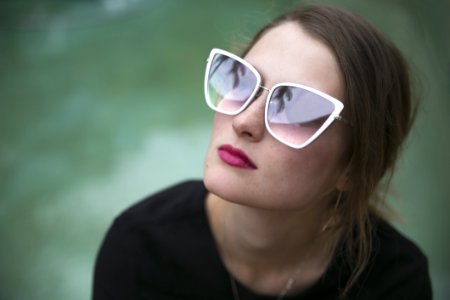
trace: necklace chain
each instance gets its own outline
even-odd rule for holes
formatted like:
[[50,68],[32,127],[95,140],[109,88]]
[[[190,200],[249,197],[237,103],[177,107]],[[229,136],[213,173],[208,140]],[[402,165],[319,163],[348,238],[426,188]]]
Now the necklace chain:
[[[289,278],[284,287],[278,295],[277,300],[282,300],[288,293],[291,289],[302,269],[305,262],[309,257],[311,253],[314,244],[317,239],[317,235],[311,242],[306,253],[294,272]],[[229,275],[233,296],[234,300],[240,300],[239,293],[236,280],[230,272]],[[224,237],[224,241],[226,240],[225,233],[225,218],[223,215],[221,224],[222,230]]]
[[[278,294],[277,300],[282,300],[287,294],[292,287],[303,266],[304,263],[309,257],[311,250],[312,247],[310,246],[307,253],[301,262],[292,275],[291,275],[282,291]],[[233,295],[234,300],[240,300],[239,293],[237,286],[237,284],[235,278],[229,272],[230,281],[232,289]]]

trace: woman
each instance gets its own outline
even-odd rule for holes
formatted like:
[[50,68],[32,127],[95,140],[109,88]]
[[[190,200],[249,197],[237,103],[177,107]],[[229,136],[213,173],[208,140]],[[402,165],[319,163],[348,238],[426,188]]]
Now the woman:
[[240,57],[223,50],[214,49],[209,56],[205,78],[205,93],[207,104],[216,111],[210,145],[206,157],[204,181],[185,182],[148,198],[129,209],[115,220],[104,241],[97,260],[93,295],[94,299],[390,299],[432,299],[426,258],[415,245],[387,224],[380,209],[384,204],[377,191],[387,185],[401,146],[412,124],[415,108],[411,95],[407,67],[399,51],[375,29],[357,16],[334,8],[319,6],[308,6],[295,9],[279,17],[258,32]]

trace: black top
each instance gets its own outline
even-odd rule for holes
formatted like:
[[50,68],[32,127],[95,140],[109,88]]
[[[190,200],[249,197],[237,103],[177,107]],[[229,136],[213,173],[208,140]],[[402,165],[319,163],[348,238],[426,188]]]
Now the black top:
[[[206,215],[205,206],[206,189],[201,181],[189,181],[170,188],[145,199],[128,209],[117,218],[107,233],[97,257],[93,288],[93,300],[124,299],[128,300],[139,299],[169,300],[233,299],[229,276],[219,256]],[[428,267],[426,258],[416,246],[384,221],[380,221],[374,240],[374,256],[371,264],[349,294],[349,299],[418,300],[427,300],[432,298]],[[338,255],[333,260],[325,274],[312,286],[298,295],[284,298],[291,300],[303,300],[338,299],[338,284],[344,284],[349,274],[340,266]],[[238,283],[240,300],[256,299],[273,300],[277,297],[268,297],[255,294]]]

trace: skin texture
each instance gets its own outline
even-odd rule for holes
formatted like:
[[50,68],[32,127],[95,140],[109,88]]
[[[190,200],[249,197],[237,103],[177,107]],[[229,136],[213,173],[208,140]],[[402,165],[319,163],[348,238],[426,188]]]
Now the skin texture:
[[[303,266],[304,271],[292,290],[299,290],[313,283],[325,270],[330,258],[329,249],[325,246],[325,241],[335,237],[322,235],[317,237],[319,230],[327,220],[329,202],[337,196],[338,191],[345,188],[345,168],[347,163],[350,141],[349,128],[340,122],[334,122],[312,145],[300,150],[290,148],[277,141],[266,131],[264,123],[264,106],[268,92],[264,91],[247,109],[237,116],[229,116],[216,113],[213,126],[210,145],[206,156],[204,182],[210,192],[206,204],[211,226],[225,265],[238,280],[255,291],[265,294],[278,294],[301,260],[308,260]],[[268,31],[248,53],[245,59],[259,71],[263,79],[263,85],[270,88],[280,82],[292,82],[310,86],[339,99],[343,99],[342,80],[337,63],[332,53],[324,44],[308,35],[298,24],[285,23]],[[227,165],[218,157],[218,148],[226,143],[244,151],[256,166],[255,170],[241,169]]]

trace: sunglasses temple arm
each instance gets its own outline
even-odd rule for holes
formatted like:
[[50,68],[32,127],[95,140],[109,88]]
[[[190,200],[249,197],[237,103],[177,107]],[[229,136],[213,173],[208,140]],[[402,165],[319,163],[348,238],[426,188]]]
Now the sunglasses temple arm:
[[344,118],[338,115],[338,116],[335,117],[335,120],[341,121],[347,125],[351,127],[355,127],[354,126],[351,122]]

